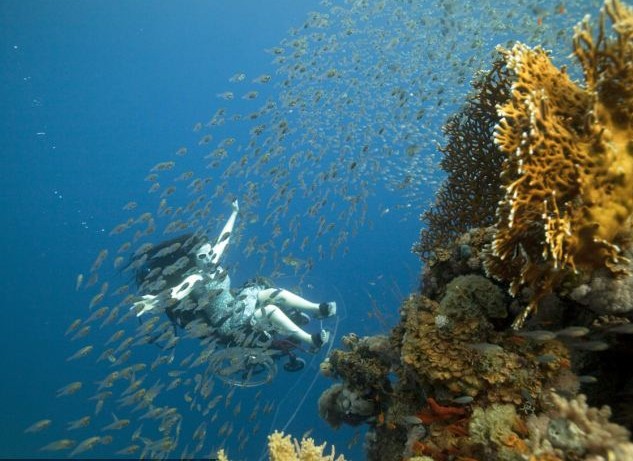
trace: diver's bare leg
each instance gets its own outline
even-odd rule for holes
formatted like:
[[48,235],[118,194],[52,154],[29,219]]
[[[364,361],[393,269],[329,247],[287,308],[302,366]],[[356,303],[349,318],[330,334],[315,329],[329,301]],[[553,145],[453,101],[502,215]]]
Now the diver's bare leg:
[[271,304],[267,304],[260,308],[257,308],[254,314],[255,320],[260,321],[263,319],[267,320],[281,333],[291,335],[306,343],[312,345],[312,336],[303,330],[298,326],[278,307]]
[[268,303],[277,305],[283,308],[289,309],[293,308],[310,314],[319,317],[327,317],[336,313],[336,304],[332,302],[328,303],[315,303],[303,298],[298,295],[287,290],[275,288],[270,288],[258,292],[258,305],[264,305]]

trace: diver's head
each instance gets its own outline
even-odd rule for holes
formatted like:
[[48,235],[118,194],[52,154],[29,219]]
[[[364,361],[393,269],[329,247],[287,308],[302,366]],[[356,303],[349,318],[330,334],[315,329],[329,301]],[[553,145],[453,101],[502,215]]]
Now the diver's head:
[[214,266],[212,255],[212,247],[210,243],[204,243],[196,252],[196,263],[199,269],[209,271]]

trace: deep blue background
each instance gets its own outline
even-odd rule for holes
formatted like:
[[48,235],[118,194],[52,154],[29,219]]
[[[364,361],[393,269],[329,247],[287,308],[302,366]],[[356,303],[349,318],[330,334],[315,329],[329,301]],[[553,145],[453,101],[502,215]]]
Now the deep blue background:
[[[271,56],[262,52],[285,38],[287,29],[302,23],[307,12],[318,7],[316,1],[272,0],[263,3],[243,0],[174,2],[160,1],[5,1],[0,2],[0,156],[0,209],[2,213],[0,281],[3,320],[0,324],[0,402],[0,456],[42,456],[36,449],[49,441],[23,433],[25,427],[42,417],[68,422],[66,402],[54,397],[57,388],[79,378],[87,383],[104,375],[93,367],[64,361],[77,348],[62,336],[69,322],[84,313],[86,299],[74,292],[75,276],[89,267],[99,249],[107,245],[107,231],[122,220],[121,206],[131,199],[143,198],[148,185],[142,181],[149,168],[192,140],[192,124],[209,118],[217,105],[216,93],[226,90],[228,78],[240,70],[252,77],[270,70]],[[320,262],[314,273],[326,284],[336,285],[348,313],[340,329],[369,333],[377,324],[367,316],[369,301],[366,289],[388,300],[381,308],[395,316],[400,293],[408,293],[415,284],[419,263],[409,250],[420,226],[414,219],[402,222],[372,215],[376,224],[351,242],[349,256]],[[342,449],[351,432],[323,430],[312,435],[321,440],[339,441]],[[303,419],[317,421],[315,402],[305,404]],[[284,393],[284,380],[280,376],[278,391]]]

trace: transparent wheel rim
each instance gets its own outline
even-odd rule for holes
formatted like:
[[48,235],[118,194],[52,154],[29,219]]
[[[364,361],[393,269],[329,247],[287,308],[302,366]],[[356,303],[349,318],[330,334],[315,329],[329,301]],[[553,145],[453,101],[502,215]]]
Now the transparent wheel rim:
[[272,381],[277,372],[277,367],[272,356],[276,351],[255,348],[231,347],[214,352],[209,359],[209,365],[216,377],[229,384],[244,387],[255,387]]

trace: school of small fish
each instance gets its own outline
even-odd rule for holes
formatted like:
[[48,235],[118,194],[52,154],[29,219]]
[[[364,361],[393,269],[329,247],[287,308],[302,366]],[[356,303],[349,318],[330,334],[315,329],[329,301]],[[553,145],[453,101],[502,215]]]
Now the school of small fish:
[[[211,89],[217,103],[206,120],[192,123],[193,139],[166,156],[149,161],[146,179],[149,197],[133,198],[122,206],[120,223],[107,230],[109,242],[76,281],[76,289],[86,301],[65,331],[74,351],[59,361],[85,364],[99,373],[98,379],[78,379],[59,388],[56,397],[67,400],[75,417],[65,421],[48,414],[25,430],[33,434],[51,434],[55,440],[42,442],[40,450],[74,456],[100,454],[148,458],[211,457],[222,447],[239,459],[258,455],[281,401],[267,397],[265,387],[234,387],[216,377],[220,363],[227,374],[239,357],[215,354],[222,347],[203,335],[204,326],[193,322],[179,332],[163,314],[147,315],[141,323],[129,308],[140,294],[131,278],[158,243],[178,235],[213,233],[219,228],[233,199],[240,199],[240,219],[231,239],[233,251],[228,271],[236,270],[237,262],[259,268],[257,273],[271,278],[307,274],[315,264],[331,264],[372,221],[397,212],[399,219],[416,219],[428,204],[425,200],[441,181],[438,166],[442,122],[463,102],[472,75],[488,66],[495,45],[516,39],[554,49],[567,49],[573,22],[599,7],[599,0],[494,2],[490,0],[466,1],[325,0],[279,43],[264,50],[271,56],[271,68],[255,75],[227,71],[227,87]],[[601,342],[580,341],[587,332],[580,326],[555,332],[533,331],[523,336],[541,342],[557,336],[574,340],[587,350],[601,350]],[[162,278],[188,262],[180,258],[152,275],[152,289],[164,289]],[[160,258],[179,251],[180,243],[160,249]],[[613,334],[632,334],[633,329],[625,325],[613,328]],[[287,386],[285,373],[281,370],[275,378],[278,385]],[[300,411],[316,413],[313,400]],[[474,343],[471,347],[487,351],[491,345]],[[262,367],[272,367],[272,362],[261,356]],[[289,392],[302,393],[302,387],[289,387]],[[247,103],[251,110],[235,110]],[[467,404],[467,395],[455,403]]]

